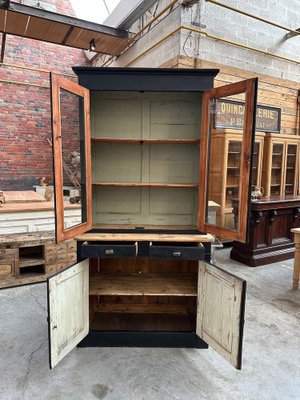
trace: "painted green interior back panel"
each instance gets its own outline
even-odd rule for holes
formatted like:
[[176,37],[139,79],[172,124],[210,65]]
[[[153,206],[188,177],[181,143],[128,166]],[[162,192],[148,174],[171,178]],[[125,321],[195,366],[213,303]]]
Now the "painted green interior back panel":
[[194,144],[190,145],[173,144],[165,145],[157,145],[150,145],[149,165],[150,171],[150,182],[175,183],[198,183],[199,157],[199,146]]
[[169,94],[165,94],[162,96],[155,99],[154,96],[150,96],[150,130],[149,134],[150,138],[163,139],[178,139],[182,138],[191,139],[198,139],[200,135],[201,101],[200,94],[187,94],[181,93],[173,97]]
[[132,224],[137,226],[150,225],[185,225],[196,226],[196,221],[197,199],[198,190],[191,188],[186,189],[180,188],[151,188],[129,187],[98,187],[93,187],[93,224]]
[[141,137],[142,127],[142,103],[140,99],[139,92],[135,95],[131,93],[108,93],[92,92],[91,109],[91,131],[93,137],[110,137],[114,138],[123,137],[121,138]]
[[142,177],[143,146],[139,144],[117,143],[102,143],[98,142],[93,144],[92,149],[92,176],[93,182],[140,182]]
[[[153,139],[200,139],[201,105],[201,93],[175,93],[93,92],[91,105],[92,137],[130,138]],[[151,144],[140,141],[140,143],[112,143],[92,142],[92,176],[93,182],[130,182],[178,184],[185,183],[198,184],[199,158],[199,144]],[[93,223],[146,225],[146,224],[169,225],[196,225],[197,205],[197,196],[198,190],[194,188],[175,188],[107,187],[93,186]]]

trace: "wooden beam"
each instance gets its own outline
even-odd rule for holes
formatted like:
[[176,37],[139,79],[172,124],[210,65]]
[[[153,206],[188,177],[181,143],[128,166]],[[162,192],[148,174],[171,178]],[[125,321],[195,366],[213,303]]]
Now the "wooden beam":
[[3,33],[2,38],[1,52],[0,59],[0,64],[2,64],[4,60],[5,51],[6,39],[6,33]]

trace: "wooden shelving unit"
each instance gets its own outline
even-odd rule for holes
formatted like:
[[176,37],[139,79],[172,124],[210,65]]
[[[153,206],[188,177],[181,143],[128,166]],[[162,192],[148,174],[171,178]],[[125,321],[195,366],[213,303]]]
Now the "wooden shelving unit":
[[[74,69],[84,87],[57,76],[52,77],[53,136],[55,165],[57,236],[60,241],[77,236],[79,263],[48,281],[50,312],[59,314],[58,321],[72,309],[76,313],[64,326],[49,316],[51,366],[56,365],[75,345],[146,346],[206,347],[206,343],[214,343],[236,367],[240,368],[242,321],[246,286],[243,281],[210,264],[209,257],[214,234],[222,229],[215,222],[215,208],[219,206],[207,194],[208,179],[207,174],[211,133],[207,122],[214,111],[210,106],[212,101],[225,96],[245,93],[246,130],[235,143],[243,142],[244,152],[234,145],[230,154],[228,174],[232,171],[232,183],[228,177],[227,185],[241,186],[241,198],[240,229],[226,230],[229,237],[244,240],[246,236],[245,222],[247,215],[248,196],[245,179],[235,180],[235,173],[239,171],[238,158],[246,177],[250,177],[249,164],[246,156],[250,151],[253,128],[251,114],[255,106],[256,79],[252,79],[212,90],[212,78],[217,71],[202,70],[207,82],[191,78],[191,73],[199,74],[201,70],[121,68]],[[70,144],[64,138],[60,121],[63,121],[62,94],[63,90],[82,99],[80,116],[85,118],[80,135],[80,142],[74,150],[82,153],[81,165],[82,195],[82,222],[70,229],[64,226],[62,205],[63,185],[61,151]],[[110,235],[109,240],[98,238],[102,234]],[[104,227],[98,231],[91,227],[100,224]],[[199,236],[204,232],[206,237],[199,241]],[[207,224],[206,215],[210,217],[211,225]],[[165,235],[165,240],[161,240],[157,235]],[[174,226],[178,227],[173,233],[169,233]],[[225,148],[219,148],[219,157]],[[235,344],[228,347],[228,340]],[[207,337],[207,332],[215,338]],[[178,72],[181,80],[176,79]]]
[[[225,129],[226,130],[216,129],[212,133],[211,158],[212,167],[210,172],[212,177],[209,189],[210,199],[220,205],[217,214],[217,222],[218,226],[232,229],[234,225],[234,217],[232,205],[232,200],[237,199],[239,195],[240,182],[242,145],[242,131]],[[263,157],[264,139],[265,134],[260,132],[256,132],[253,153],[252,178],[252,185],[261,186],[261,178]]]
[[271,133],[267,133],[265,139],[264,163],[262,177],[262,185],[264,189],[264,195],[269,197],[291,195],[297,195],[299,188],[299,159],[300,137],[293,135],[280,135]]

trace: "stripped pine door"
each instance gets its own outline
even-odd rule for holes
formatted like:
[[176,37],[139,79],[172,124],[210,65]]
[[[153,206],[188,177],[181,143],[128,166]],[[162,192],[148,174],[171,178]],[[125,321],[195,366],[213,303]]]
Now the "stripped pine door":
[[89,332],[89,260],[87,259],[72,266],[64,271],[53,276],[48,279],[48,313],[49,335],[50,367],[51,369],[61,361]]
[[196,334],[236,368],[241,370],[242,345],[244,318],[246,287],[245,281],[219,268],[205,262],[199,262],[198,295],[197,318]]

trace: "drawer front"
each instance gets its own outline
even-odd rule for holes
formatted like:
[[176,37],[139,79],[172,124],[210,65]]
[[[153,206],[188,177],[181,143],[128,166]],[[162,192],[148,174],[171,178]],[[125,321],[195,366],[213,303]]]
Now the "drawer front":
[[84,243],[81,247],[81,257],[84,258],[89,258],[87,257],[96,258],[132,258],[137,256],[137,243],[130,242],[130,243],[126,242],[114,243],[116,242],[110,243],[104,243],[95,244],[91,243]]
[[149,257],[154,258],[186,260],[205,260],[205,248],[197,246],[189,245],[191,246],[182,246],[178,245],[174,246],[171,244],[161,245],[163,244],[150,244],[149,249]]
[[13,267],[12,263],[0,263],[0,279],[10,278],[13,277]]
[[18,249],[9,249],[3,248],[1,249],[0,250],[0,263],[2,259],[3,260],[12,260],[12,261],[16,259],[18,255]]

